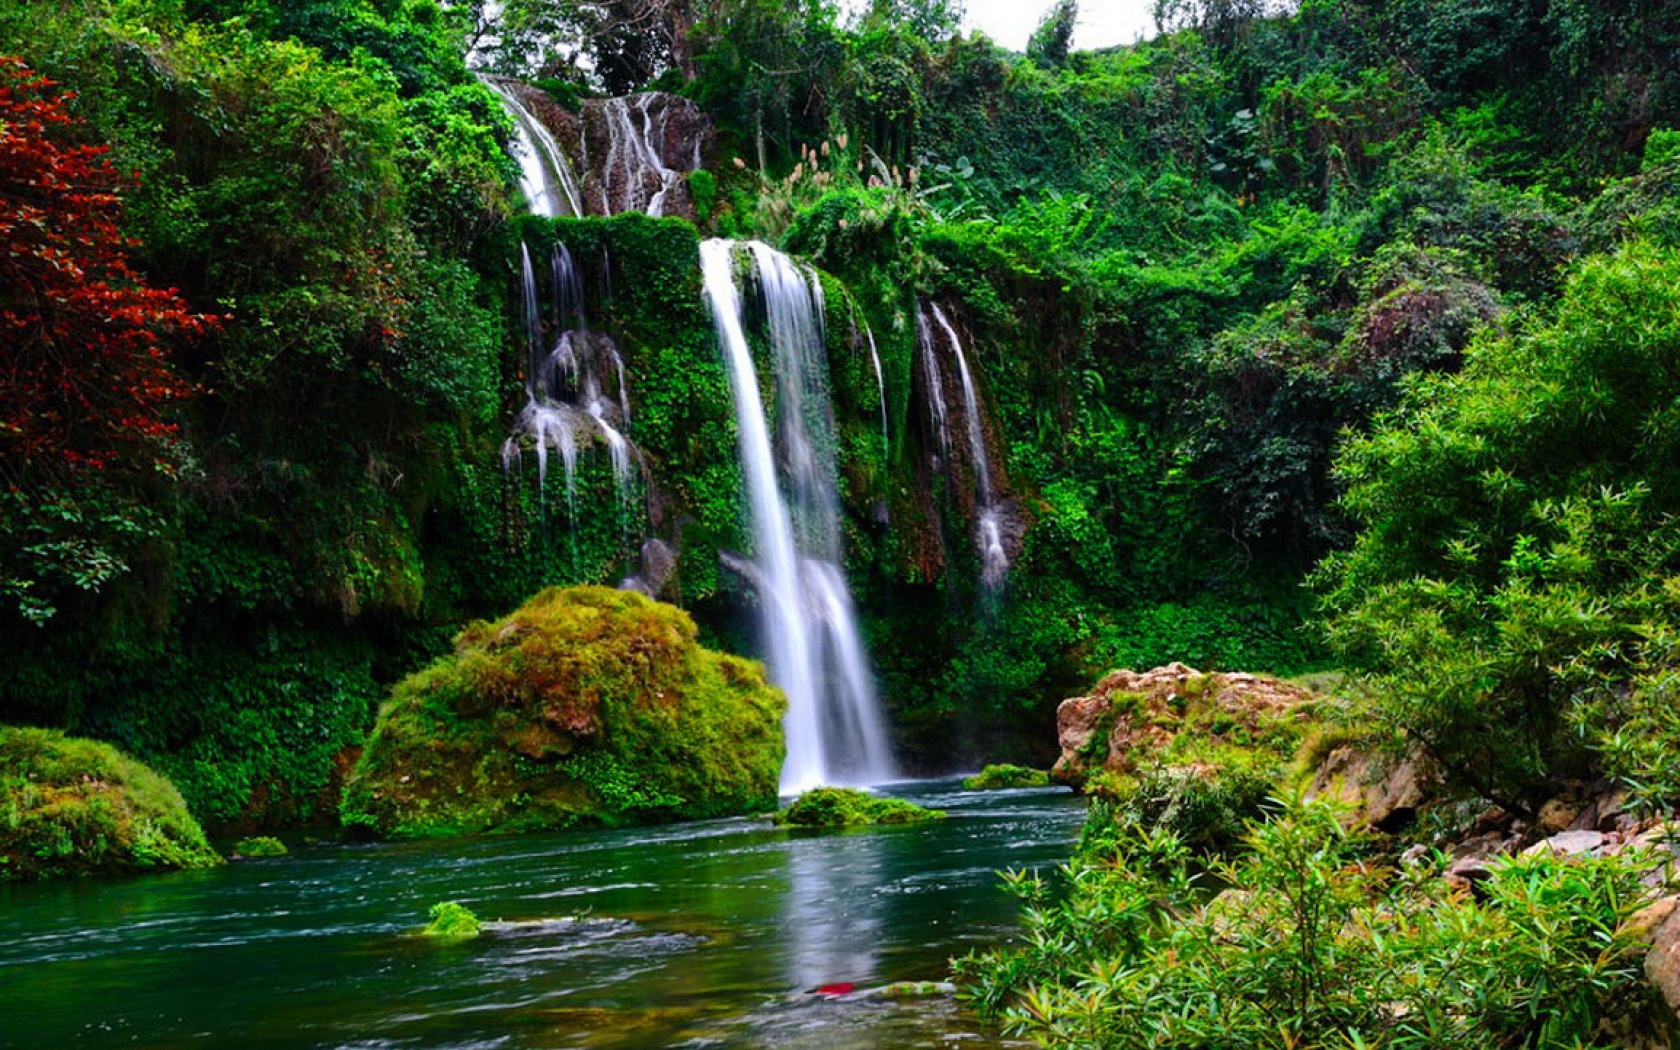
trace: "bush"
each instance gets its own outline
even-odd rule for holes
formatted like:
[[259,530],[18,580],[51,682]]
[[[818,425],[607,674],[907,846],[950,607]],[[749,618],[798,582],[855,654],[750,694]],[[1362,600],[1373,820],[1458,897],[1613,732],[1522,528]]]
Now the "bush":
[[875,824],[907,824],[943,817],[944,812],[930,810],[901,799],[877,797],[855,789],[824,787],[805,792],[788,807],[775,815],[776,824],[804,827],[834,827]]
[[1015,1033],[1042,1045],[1123,1050],[1177,1046],[1303,1047],[1468,1048],[1595,1046],[1601,1022],[1641,1017],[1643,947],[1629,919],[1649,898],[1637,859],[1539,856],[1496,863],[1483,900],[1454,892],[1432,871],[1389,872],[1374,865],[1330,805],[1290,801],[1277,821],[1251,827],[1245,853],[1214,870],[1218,895],[1203,885],[1186,844],[1171,833],[1133,832],[1102,862],[1077,861],[1062,870],[1060,887],[1036,875],[1007,875],[1006,886],[1028,906],[1024,945],[963,958],[954,964],[965,995]]
[[130,872],[211,867],[221,862],[170,781],[106,744],[67,736],[53,730],[0,726],[0,882],[108,872]]

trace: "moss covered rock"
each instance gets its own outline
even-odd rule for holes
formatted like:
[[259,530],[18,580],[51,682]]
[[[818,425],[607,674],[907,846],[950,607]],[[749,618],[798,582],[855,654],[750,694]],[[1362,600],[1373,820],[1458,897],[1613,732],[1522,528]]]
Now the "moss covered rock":
[[0,880],[23,880],[108,872],[128,872],[210,867],[221,862],[175,788],[165,777],[104,743],[66,736],[55,730],[0,726]]
[[972,790],[983,790],[1042,787],[1050,785],[1050,778],[1047,771],[1007,764],[992,764],[984,767],[980,773],[967,777],[962,781],[964,788]]
[[799,796],[788,808],[777,813],[774,818],[777,824],[806,827],[833,827],[878,824],[908,824],[946,816],[942,811],[931,810],[902,799],[874,796],[859,790],[845,788],[823,787],[811,790]]
[[689,614],[636,593],[596,587],[545,590],[501,621],[474,623],[457,637],[454,652],[397,685],[347,785],[341,812],[346,825],[393,838],[630,824],[721,815],[773,807],[784,751],[781,724],[786,699],[766,682],[761,664],[701,648]]
[[[1114,671],[1099,682],[1091,695],[1065,700],[1057,712],[1061,756],[1050,776],[1106,803],[1092,809],[1092,822],[1169,828],[1198,848],[1221,848],[1237,841],[1245,823],[1278,788],[1298,747],[1315,725],[1315,693],[1302,686],[1263,675],[1202,673],[1176,662],[1147,672]],[[1088,825],[1087,840],[1104,829]]]

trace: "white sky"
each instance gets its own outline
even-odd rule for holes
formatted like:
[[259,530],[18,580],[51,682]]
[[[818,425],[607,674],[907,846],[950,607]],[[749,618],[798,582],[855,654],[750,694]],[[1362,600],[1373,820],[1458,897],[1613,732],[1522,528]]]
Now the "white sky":
[[[1150,0],[1081,0],[1072,45],[1075,50],[1092,50],[1123,43],[1131,43],[1154,32]],[[965,0],[967,27],[982,31],[1000,45],[1015,51],[1024,51],[1028,38],[1055,0]]]

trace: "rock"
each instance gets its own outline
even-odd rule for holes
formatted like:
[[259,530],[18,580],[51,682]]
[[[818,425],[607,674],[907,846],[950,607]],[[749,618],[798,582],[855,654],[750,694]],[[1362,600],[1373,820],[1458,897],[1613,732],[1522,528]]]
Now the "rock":
[[587,211],[593,215],[612,215],[627,211],[641,211],[696,220],[696,211],[687,175],[703,166],[705,156],[712,152],[715,135],[711,120],[692,100],[664,92],[646,92],[628,97],[585,100],[581,110],[582,144],[583,172],[583,192]]
[[1660,995],[1671,1011],[1680,1012],[1680,897],[1668,896],[1648,906],[1633,917],[1631,924],[1650,946],[1644,962],[1644,970],[1647,981]]
[[211,867],[221,862],[174,785],[160,774],[105,743],[66,736],[60,731],[25,727],[0,727],[0,881],[41,879],[99,873],[122,873]]
[[1594,854],[1603,849],[1607,841],[1605,834],[1594,831],[1567,831],[1550,837],[1529,847],[1522,854],[1528,856],[1546,853],[1567,857]]
[[786,699],[765,681],[762,664],[703,649],[687,613],[630,591],[580,587],[545,590],[502,621],[472,624],[457,637],[454,652],[396,686],[346,787],[341,812],[347,827],[389,837],[420,837],[626,824],[760,811],[774,807],[783,752],[781,721]]
[[1329,796],[1349,807],[1349,826],[1362,826],[1388,833],[1396,832],[1411,822],[1419,809],[1433,794],[1440,784],[1433,765],[1421,751],[1415,750],[1398,757],[1353,746],[1343,746],[1333,749],[1320,765],[1307,789],[1308,798]]
[[1181,729],[1193,729],[1201,739],[1216,743],[1239,735],[1252,738],[1262,730],[1302,721],[1303,706],[1314,697],[1309,691],[1274,678],[1249,674],[1204,674],[1177,662],[1143,673],[1126,670],[1113,671],[1100,681],[1091,695],[1067,699],[1058,707],[1058,741],[1062,752],[1051,773],[1052,780],[1078,786],[1095,771],[1132,773],[1168,748]]
[[1492,867],[1486,858],[1477,856],[1468,856],[1457,859],[1448,868],[1444,876],[1450,885],[1457,890],[1474,894],[1478,899],[1482,899],[1485,892],[1483,885],[1492,877]]

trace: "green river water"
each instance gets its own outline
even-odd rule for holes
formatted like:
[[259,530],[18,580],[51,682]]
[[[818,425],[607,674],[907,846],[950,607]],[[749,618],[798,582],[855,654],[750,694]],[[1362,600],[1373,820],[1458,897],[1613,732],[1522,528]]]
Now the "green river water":
[[[946,999],[894,1002],[867,992],[888,982],[944,979],[949,957],[1008,937],[1016,908],[998,886],[998,869],[1050,866],[1067,858],[1082,815],[1082,805],[1062,789],[965,792],[949,781],[896,787],[892,792],[950,812],[949,819],[922,825],[817,833],[780,830],[761,820],[737,819],[638,829],[417,844],[321,847],[205,872],[0,888],[0,1047],[512,1048],[539,1047],[833,1048],[996,1047],[1004,1042]],[[477,940],[448,945],[413,936],[433,902],[458,899],[495,926]],[[809,990],[838,982],[855,985],[855,993],[830,997]]]

